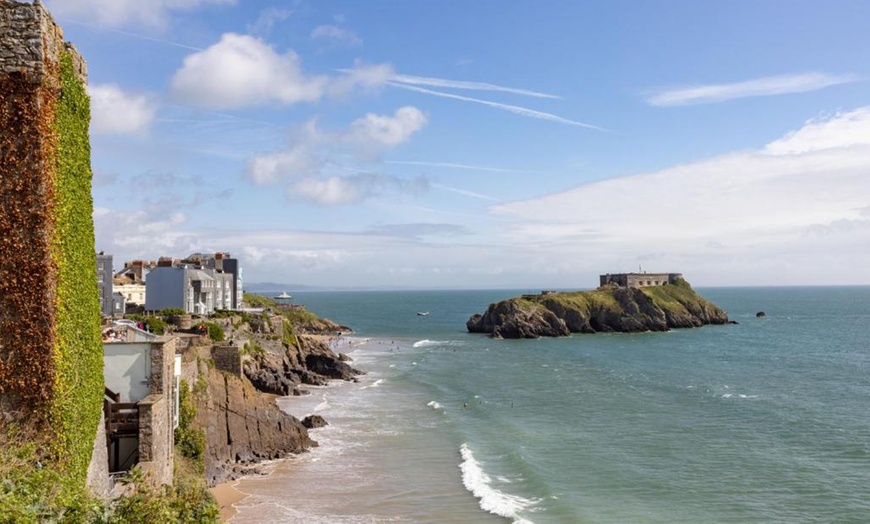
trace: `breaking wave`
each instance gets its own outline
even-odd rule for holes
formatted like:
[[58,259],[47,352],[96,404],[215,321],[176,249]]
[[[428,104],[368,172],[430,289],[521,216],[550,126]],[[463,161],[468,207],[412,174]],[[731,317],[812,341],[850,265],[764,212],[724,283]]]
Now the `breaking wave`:
[[515,524],[532,524],[528,521],[519,516],[518,512],[531,507],[535,505],[536,501],[501,492],[491,486],[491,479],[474,456],[467,444],[463,443],[460,448],[462,462],[459,466],[462,472],[462,481],[467,490],[480,500],[479,504],[480,508],[493,514],[512,519]]

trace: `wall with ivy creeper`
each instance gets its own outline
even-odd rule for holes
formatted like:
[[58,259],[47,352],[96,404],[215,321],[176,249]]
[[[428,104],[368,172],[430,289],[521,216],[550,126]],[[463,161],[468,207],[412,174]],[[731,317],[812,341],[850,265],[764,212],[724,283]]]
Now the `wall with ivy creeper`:
[[85,482],[100,419],[103,393],[102,352],[92,213],[89,126],[89,100],[85,91],[85,63],[73,48],[62,41],[62,32],[42,5],[0,0],[0,44],[16,58],[0,64],[0,262],[0,429],[7,431],[11,425],[31,427],[46,439],[43,459],[62,474],[70,486],[81,487]]

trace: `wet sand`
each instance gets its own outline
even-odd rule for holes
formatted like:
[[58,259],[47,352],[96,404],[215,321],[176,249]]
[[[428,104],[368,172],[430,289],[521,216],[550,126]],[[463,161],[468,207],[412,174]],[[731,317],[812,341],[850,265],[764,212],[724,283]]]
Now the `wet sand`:
[[220,515],[221,521],[226,522],[238,512],[234,505],[248,497],[249,495],[240,491],[236,487],[239,481],[230,481],[215,486],[208,490],[216,497],[220,510]]

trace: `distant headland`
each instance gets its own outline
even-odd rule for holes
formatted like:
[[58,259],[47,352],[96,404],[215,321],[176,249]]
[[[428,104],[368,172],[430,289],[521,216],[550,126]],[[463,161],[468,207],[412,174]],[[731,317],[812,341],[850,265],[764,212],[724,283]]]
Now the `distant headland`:
[[709,324],[729,324],[728,314],[696,293],[680,273],[620,273],[600,275],[600,288],[591,291],[573,292],[560,292],[546,291],[536,295],[525,295],[491,304],[483,315],[475,314],[466,323],[469,332],[488,334],[494,338],[533,338],[566,336],[577,333],[668,331],[668,329],[698,327]]

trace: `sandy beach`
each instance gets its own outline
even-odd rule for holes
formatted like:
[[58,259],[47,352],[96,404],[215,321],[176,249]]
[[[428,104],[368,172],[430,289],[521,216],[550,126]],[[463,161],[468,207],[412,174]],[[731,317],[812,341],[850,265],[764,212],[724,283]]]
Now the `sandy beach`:
[[247,498],[248,494],[242,492],[237,489],[238,481],[230,481],[218,485],[208,490],[215,496],[220,508],[220,515],[221,521],[226,522],[238,512],[233,505]]

